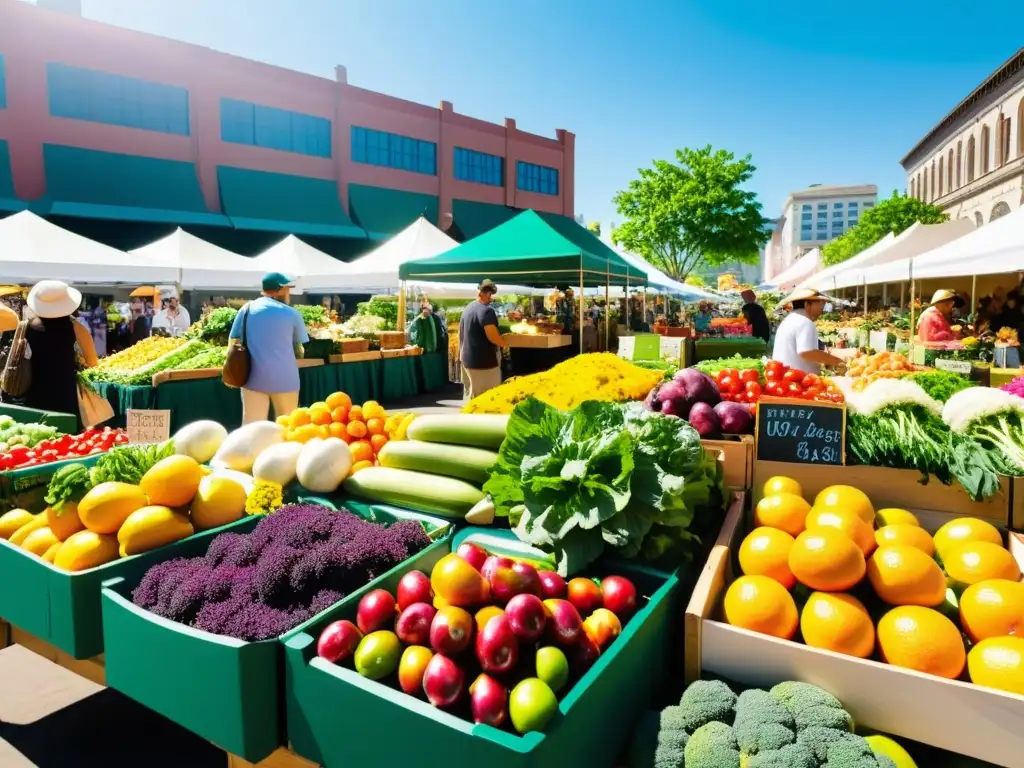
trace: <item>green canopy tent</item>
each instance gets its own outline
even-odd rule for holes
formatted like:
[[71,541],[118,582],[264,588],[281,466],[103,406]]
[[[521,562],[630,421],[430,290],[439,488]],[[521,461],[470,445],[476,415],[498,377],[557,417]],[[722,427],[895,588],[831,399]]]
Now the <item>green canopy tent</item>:
[[647,274],[629,263],[591,232],[571,219],[558,215],[527,210],[503,224],[446,252],[430,258],[410,261],[399,266],[400,280],[417,279],[438,282],[468,282],[486,278],[534,287],[545,287],[568,284],[581,286],[580,323],[582,328],[583,305],[582,288],[587,286],[646,285]]

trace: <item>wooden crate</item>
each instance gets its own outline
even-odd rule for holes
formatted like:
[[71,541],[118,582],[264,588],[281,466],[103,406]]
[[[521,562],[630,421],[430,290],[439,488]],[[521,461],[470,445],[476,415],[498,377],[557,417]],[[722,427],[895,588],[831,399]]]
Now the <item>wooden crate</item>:
[[380,351],[380,356],[385,359],[403,357],[409,356],[409,350],[405,347],[397,349],[386,349],[382,348]]
[[340,352],[342,355],[347,354],[364,353],[369,350],[369,340],[361,338],[354,338],[350,339],[342,339],[340,342]]
[[1024,478],[1013,478],[1011,484],[1011,495],[1010,528],[1015,531],[1024,531]]
[[[699,577],[684,618],[685,636],[684,676],[687,684],[703,676],[721,676],[744,685],[766,688],[786,680],[798,680],[818,685],[836,695],[859,725],[1003,766],[1019,768],[1024,752],[1024,697],[816,648],[730,626],[720,619],[721,602],[739,567],[734,561],[739,544],[750,526],[750,513],[735,503],[731,506],[723,528]],[[958,513],[914,510],[923,526],[932,531]],[[1024,569],[1024,539],[1019,534],[1009,534],[1009,550]]]
[[371,351],[367,351],[351,353],[334,354],[330,355],[328,362],[333,364],[342,363],[358,362],[381,359],[381,354],[380,350],[375,350]]
[[726,435],[721,439],[706,439],[701,441],[706,448],[720,450],[724,457],[725,477],[726,486],[730,488],[750,489],[753,481],[754,439],[752,435]]
[[407,345],[407,334],[403,331],[383,331],[379,333],[380,350],[398,349],[403,348]]
[[572,338],[568,336],[549,334],[538,334],[534,335],[524,334],[505,333],[503,336],[510,348],[547,349],[565,347],[571,344]]
[[176,370],[162,371],[157,373],[152,376],[152,386],[156,387],[164,383],[176,381],[205,379],[214,378],[219,378],[222,373],[222,368],[206,368],[204,369],[182,370]]
[[947,487],[932,477],[926,485],[919,484],[920,475],[917,471],[861,466],[846,466],[842,467],[762,461],[754,461],[753,502],[759,501],[764,481],[773,476],[780,475],[792,478],[800,484],[805,497],[811,501],[823,488],[836,484],[852,485],[867,494],[877,509],[890,507],[927,510],[981,518],[1005,527],[1009,525],[1011,505],[1011,478],[1001,477],[1001,491],[984,501],[972,501],[958,483]]

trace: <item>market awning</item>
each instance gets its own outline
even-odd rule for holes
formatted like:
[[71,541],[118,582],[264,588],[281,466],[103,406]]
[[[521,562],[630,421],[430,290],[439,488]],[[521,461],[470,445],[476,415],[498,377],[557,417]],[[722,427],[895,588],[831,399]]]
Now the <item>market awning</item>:
[[438,220],[438,196],[372,186],[349,184],[349,209],[354,223],[365,231],[371,240],[386,240],[402,231],[422,217],[435,226]]
[[264,269],[253,259],[236,254],[179,229],[167,236],[130,252],[147,260],[179,270],[178,284],[185,290],[256,290],[260,284],[261,276],[269,270]]
[[208,211],[200,188],[195,164],[186,162],[99,151],[61,145],[43,144],[43,153],[47,188],[48,214],[88,219],[114,220],[161,224],[216,226],[229,227],[230,223],[226,216]]
[[504,224],[522,212],[521,210],[503,205],[496,205],[487,203],[457,199],[452,200],[452,211],[454,224],[467,241]]
[[720,301],[722,297],[718,295],[678,281],[671,278],[636,255],[620,250],[618,253],[630,264],[644,271],[648,279],[648,287],[658,291],[662,291],[679,297],[685,301],[699,301],[703,300]]
[[354,224],[341,206],[336,183],[332,180],[281,174],[219,165],[217,169],[222,208],[236,229],[299,235],[365,239],[366,233]]
[[27,202],[18,199],[14,191],[8,144],[7,140],[0,140],[0,211],[15,212],[27,209]]
[[486,278],[530,286],[574,285],[603,285],[608,281],[617,285],[627,283],[645,286],[647,279],[642,270],[631,266],[611,248],[586,229],[567,217],[527,210],[504,224],[453,249],[432,258],[409,261],[399,267],[400,278],[442,282],[468,282]]

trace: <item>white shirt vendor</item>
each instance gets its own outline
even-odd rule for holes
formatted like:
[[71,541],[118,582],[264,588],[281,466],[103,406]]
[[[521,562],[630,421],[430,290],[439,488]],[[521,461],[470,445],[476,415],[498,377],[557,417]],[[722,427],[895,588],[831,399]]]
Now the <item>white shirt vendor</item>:
[[152,328],[162,328],[168,330],[172,336],[180,336],[190,327],[191,323],[190,317],[188,311],[183,306],[177,305],[177,302],[173,302],[177,307],[169,307],[156,313],[152,322]]
[[793,308],[779,326],[776,332],[772,358],[791,368],[807,373],[820,373],[822,365],[838,367],[843,364],[842,360],[820,349],[818,335],[815,321],[823,312],[827,298],[814,289],[804,288],[796,291],[783,301],[783,305],[792,305]]

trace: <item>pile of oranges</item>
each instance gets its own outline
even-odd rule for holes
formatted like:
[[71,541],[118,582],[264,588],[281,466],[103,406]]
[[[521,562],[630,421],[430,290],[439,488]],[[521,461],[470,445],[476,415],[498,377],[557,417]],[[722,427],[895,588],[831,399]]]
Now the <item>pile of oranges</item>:
[[947,521],[931,535],[911,512],[899,508],[875,511],[868,496],[851,486],[832,486],[819,493],[812,506],[804,498],[799,484],[787,477],[770,478],[754,511],[755,528],[743,539],[737,556],[742,573],[727,589],[723,607],[725,621],[735,626],[838,653],[879,661],[950,679],[967,679],[978,685],[1024,695],[1024,584],[1018,563],[1004,546],[1001,532],[985,520],[964,517]]
[[361,405],[353,403],[350,397],[344,392],[335,392],[322,401],[306,407],[297,408],[288,415],[278,417],[276,422],[286,429],[285,440],[304,443],[315,438],[337,437],[348,443],[352,456],[354,471],[376,464],[376,456],[386,443],[395,436],[396,423],[394,417],[389,417],[385,409],[377,401],[370,400]]

